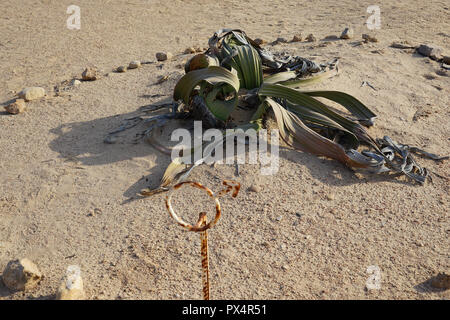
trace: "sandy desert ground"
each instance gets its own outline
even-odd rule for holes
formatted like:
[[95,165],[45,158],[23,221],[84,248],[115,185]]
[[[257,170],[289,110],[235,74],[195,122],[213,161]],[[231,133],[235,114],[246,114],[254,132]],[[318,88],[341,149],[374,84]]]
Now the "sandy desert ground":
[[[187,56],[182,54],[187,47],[207,45],[208,38],[221,27],[241,28],[251,37],[272,41],[279,37],[291,39],[294,34],[314,34],[319,41],[279,44],[267,47],[273,52],[282,51],[323,62],[340,57],[340,75],[313,86],[318,89],[342,90],[360,99],[379,116],[369,133],[377,138],[387,135],[398,141],[417,146],[442,155],[450,155],[449,132],[450,79],[437,62],[409,51],[389,47],[393,41],[436,44],[450,54],[450,4],[445,0],[355,1],[185,0],[88,1],[84,0],[1,0],[0,24],[0,103],[4,105],[26,86],[43,86],[47,92],[46,98],[27,103],[28,110],[18,116],[0,112],[0,272],[11,259],[27,257],[36,263],[45,277],[38,287],[28,292],[11,292],[0,282],[0,299],[52,299],[69,264],[81,266],[87,297],[91,299],[201,299],[199,235],[185,231],[175,224],[165,209],[163,194],[143,199],[135,195],[143,188],[156,185],[170,159],[146,143],[132,144],[133,131],[126,132],[117,144],[105,144],[103,140],[108,132],[119,126],[122,120],[136,114],[137,108],[171,96],[174,85],[184,72],[178,66]],[[450,291],[432,289],[429,281],[439,273],[450,272],[449,163],[419,159],[421,164],[440,175],[424,186],[414,184],[402,177],[356,175],[339,163],[282,147],[279,172],[272,176],[262,176],[257,165],[243,165],[237,178],[234,166],[201,166],[190,177],[217,191],[223,178],[232,178],[243,184],[237,199],[222,198],[223,218],[209,233],[213,299],[450,299]],[[367,7],[374,4],[381,7],[381,29],[372,32],[379,42],[357,45],[362,33],[367,33]],[[54,87],[81,76],[82,70],[91,65],[100,68],[105,76],[56,95]],[[113,69],[134,60],[155,61],[157,51],[171,51],[175,56],[171,61],[151,64],[123,73],[113,73]],[[204,199],[193,193],[177,200],[176,206],[187,216],[194,217]],[[68,30],[66,9],[71,3],[81,7],[81,30]],[[381,289],[366,289],[367,268],[374,265],[381,269]],[[325,37],[340,34],[347,25],[355,30],[354,40],[337,40]],[[168,81],[155,86],[158,77],[169,75]],[[259,193],[247,189],[254,184],[260,187]],[[365,80],[377,90],[361,85]]]

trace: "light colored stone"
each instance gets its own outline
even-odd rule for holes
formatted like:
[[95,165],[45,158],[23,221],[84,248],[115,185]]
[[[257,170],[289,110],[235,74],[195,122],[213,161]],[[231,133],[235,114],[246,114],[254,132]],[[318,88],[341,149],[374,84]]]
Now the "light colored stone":
[[306,41],[310,42],[314,42],[318,40],[316,38],[313,34],[309,34],[306,38]]
[[12,103],[4,107],[7,112],[11,114],[18,114],[23,112],[26,111],[26,105],[24,100],[22,99],[16,99],[15,102]]
[[57,300],[86,300],[86,295],[84,289],[83,281],[81,275],[74,272],[69,272],[69,269],[68,272],[63,278],[57,292],[56,297]]
[[26,87],[28,88],[24,88],[21,92],[18,93],[19,98],[26,100],[24,101],[28,101],[35,100],[41,98],[45,96],[45,89],[41,87]]
[[82,74],[82,79],[85,81],[93,81],[98,79],[99,77],[98,70],[94,67],[87,67]]
[[186,54],[192,54],[196,52],[196,49],[193,47],[188,47],[190,48],[185,48],[187,49],[183,52]]
[[172,53],[168,52],[166,53],[162,52],[158,52],[157,54],[156,52],[156,57],[158,61],[164,61],[169,60],[173,57]]
[[81,81],[77,80],[78,79],[73,79],[71,83],[72,86],[77,86],[81,84]]
[[347,29],[346,27],[340,36],[341,39],[349,39],[353,38],[354,34],[354,32],[352,28],[347,27]]
[[24,291],[29,290],[37,286],[43,277],[41,273],[35,264],[27,258],[22,258],[24,259],[10,261],[7,265],[3,273],[2,278],[4,283],[10,290],[15,291]]
[[141,67],[141,62],[139,61],[134,61],[130,62],[130,63],[128,67],[128,69],[135,69]]

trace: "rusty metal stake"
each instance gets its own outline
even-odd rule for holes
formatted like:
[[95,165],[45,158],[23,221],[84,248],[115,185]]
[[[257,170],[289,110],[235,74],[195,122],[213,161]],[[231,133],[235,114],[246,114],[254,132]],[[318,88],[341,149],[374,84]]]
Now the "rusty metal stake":
[[226,189],[221,190],[215,197],[214,194],[210,189],[197,182],[188,181],[179,183],[173,187],[173,190],[177,190],[184,184],[206,191],[210,197],[215,200],[216,214],[215,219],[207,223],[207,217],[206,212],[200,212],[198,222],[193,226],[183,221],[173,210],[171,203],[172,191],[166,197],[166,208],[177,223],[189,231],[200,232],[201,248],[202,281],[203,287],[203,296],[204,300],[209,300],[210,298],[209,264],[208,255],[208,239],[207,230],[215,225],[218,221],[221,215],[221,210],[218,198],[233,190],[232,197],[236,197],[240,188],[240,184],[233,181],[224,180],[222,184],[226,186]]

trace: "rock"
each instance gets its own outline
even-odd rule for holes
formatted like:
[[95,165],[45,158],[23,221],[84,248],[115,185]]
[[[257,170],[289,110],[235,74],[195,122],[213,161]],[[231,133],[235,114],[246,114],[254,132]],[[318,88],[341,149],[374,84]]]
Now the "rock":
[[77,86],[81,84],[81,81],[77,80],[78,79],[74,79],[71,81],[71,85],[73,86]]
[[450,56],[443,56],[442,60],[443,58],[443,63],[449,65],[450,65]]
[[186,54],[192,54],[196,52],[196,49],[193,47],[188,47],[190,48],[185,48],[187,49],[183,52]]
[[417,49],[417,52],[422,55],[425,56],[429,57],[434,60],[439,60],[443,58],[443,49],[439,47],[432,45],[421,44]]
[[306,38],[305,40],[309,42],[314,42],[318,40],[316,38],[313,34],[309,34]]
[[127,71],[127,67],[125,66],[120,66],[117,68],[117,72],[122,73]]
[[258,45],[263,45],[267,43],[268,42],[260,38],[256,38],[255,40],[254,38],[254,42]]
[[431,286],[432,286],[439,289],[446,289],[444,290],[450,289],[450,275],[448,275],[445,273],[440,273],[435,277],[433,278],[431,282]]
[[277,43],[287,43],[288,42],[285,38],[281,37],[278,37],[276,40]]
[[156,57],[158,61],[164,61],[169,60],[173,57],[172,53],[168,52],[166,53],[162,52],[158,52],[157,54],[156,52]]
[[41,273],[38,269],[36,265],[27,258],[22,258],[24,259],[10,261],[7,265],[3,273],[2,279],[4,283],[10,290],[15,291],[22,291],[29,290],[37,286],[43,277]]
[[201,47],[196,47],[195,50],[195,52],[200,53],[204,51],[207,51],[205,50]]
[[343,39],[349,39],[353,38],[354,34],[354,32],[352,28],[346,27],[342,33],[341,32],[340,38]]
[[25,100],[25,101],[29,101],[41,98],[45,96],[45,89],[41,87],[26,87],[28,88],[24,88],[21,92],[18,93],[18,97]]
[[94,81],[98,79],[99,77],[98,70],[94,67],[87,67],[82,74],[82,79],[85,81]]
[[330,201],[334,200],[335,199],[335,195],[332,193],[330,193],[326,195],[326,199]]
[[26,107],[25,102],[23,99],[16,99],[15,102],[12,103],[4,107],[7,112],[11,114],[18,114],[23,112],[26,111]]
[[301,33],[294,35],[292,40],[290,41],[293,42],[300,42],[304,39],[303,38]]
[[129,63],[128,69],[135,69],[141,67],[141,62],[139,61],[133,61]]
[[253,192],[260,192],[261,190],[261,188],[257,185],[253,185],[249,187],[248,191]]
[[367,34],[362,34],[362,38],[366,43],[369,42],[378,42],[378,39],[374,36]]
[[85,300],[86,296],[83,285],[83,281],[79,273],[72,271],[78,269],[72,269],[71,270],[69,266],[67,274],[63,278],[57,292],[56,297],[57,300]]

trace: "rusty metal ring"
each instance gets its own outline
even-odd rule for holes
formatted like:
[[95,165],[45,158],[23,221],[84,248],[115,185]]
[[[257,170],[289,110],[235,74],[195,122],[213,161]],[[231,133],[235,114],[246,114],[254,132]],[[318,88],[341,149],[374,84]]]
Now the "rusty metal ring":
[[[215,197],[213,192],[208,188],[197,182],[190,181],[187,181],[176,184],[173,188],[173,192],[172,190],[166,197],[166,207],[169,212],[174,220],[181,226],[185,228],[190,231],[201,232],[206,230],[214,226],[218,221],[221,215],[221,209],[219,201],[217,197]],[[172,208],[171,199],[174,191],[180,188],[186,184],[199,189],[205,190],[210,197],[214,199],[215,203],[216,213],[215,218],[204,226],[195,226],[187,223],[178,216]]]

